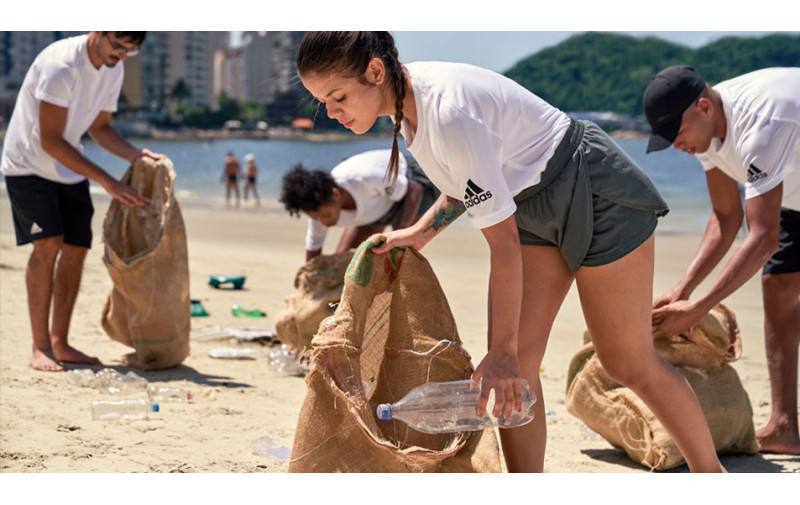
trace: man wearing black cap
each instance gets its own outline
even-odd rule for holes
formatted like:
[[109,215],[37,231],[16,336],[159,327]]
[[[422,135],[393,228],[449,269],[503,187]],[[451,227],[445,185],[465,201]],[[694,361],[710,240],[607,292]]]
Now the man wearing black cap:
[[[675,148],[696,156],[704,168],[713,211],[695,256],[678,284],[654,302],[653,319],[661,329],[672,334],[684,333],[715,305],[739,288],[761,268],[765,322],[765,340],[772,395],[771,419],[757,434],[762,452],[799,454],[797,387],[800,334],[800,68],[769,68],[745,74],[710,87],[692,67],[673,65],[653,77],[644,94],[644,107],[652,132],[647,151],[659,150],[674,144]],[[694,289],[703,281],[729,250],[746,215],[748,234],[709,291],[692,302],[687,302]],[[737,182],[745,186],[745,204],[742,208]]]

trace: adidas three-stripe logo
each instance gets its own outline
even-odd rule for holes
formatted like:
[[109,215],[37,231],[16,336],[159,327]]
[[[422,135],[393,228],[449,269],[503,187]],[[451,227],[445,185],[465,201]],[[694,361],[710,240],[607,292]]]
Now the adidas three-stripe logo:
[[464,203],[466,208],[468,208],[479,204],[491,198],[493,194],[489,191],[486,191],[481,188],[470,179],[468,179],[464,197]]
[[34,222],[31,228],[30,233],[31,235],[40,233],[44,230],[35,222]]
[[747,183],[753,183],[768,176],[768,174],[757,168],[754,164],[750,164],[747,173]]

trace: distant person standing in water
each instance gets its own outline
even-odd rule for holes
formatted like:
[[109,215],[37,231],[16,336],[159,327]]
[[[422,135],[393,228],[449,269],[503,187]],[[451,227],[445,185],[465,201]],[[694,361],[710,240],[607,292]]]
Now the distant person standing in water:
[[[798,348],[800,344],[800,68],[771,68],[759,70],[724,81],[712,87],[690,66],[672,66],[653,76],[644,94],[644,108],[653,132],[648,147],[648,152],[671,146],[696,156],[705,171],[712,212],[698,250],[678,284],[654,302],[653,320],[666,333],[681,334],[698,322],[709,309],[737,290],[760,269],[763,295],[765,342],[772,397],[771,415],[767,425],[756,433],[762,452],[800,454],[800,439],[798,435]],[[731,247],[745,216],[749,232],[709,290],[694,301],[688,301],[693,292],[723,258]],[[737,183],[744,185],[745,198],[743,210]]]
[[260,199],[257,190],[257,185],[258,169],[254,158],[254,154],[249,153],[244,156],[246,182],[244,188],[244,200],[247,201],[249,192],[252,191],[256,202],[256,206],[260,208]]
[[122,62],[137,53],[147,32],[93,31],[88,34],[61,40],[50,45],[38,55],[25,76],[8,128],[0,163],[9,195],[18,246],[33,242],[33,249],[26,271],[26,284],[33,339],[33,355],[29,366],[40,371],[63,371],[62,362],[100,365],[100,361],[68,345],[68,334],[72,314],[79,289],[83,266],[92,240],[91,221],[94,210],[89,190],[89,178],[99,183],[108,194],[127,207],[143,205],[149,201],[83,156],[80,139],[87,131],[93,140],[106,150],[131,163],[141,156],[161,158],[146,149],[139,149],[124,140],[111,125],[111,114],[116,111],[124,74]]
[[240,196],[238,183],[238,179],[240,175],[240,165],[238,161],[234,156],[233,152],[229,151],[226,155],[224,162],[222,176],[220,182],[224,182],[226,185],[225,203],[228,208],[230,205],[230,199],[231,191],[235,192],[236,200],[236,207],[240,207]]

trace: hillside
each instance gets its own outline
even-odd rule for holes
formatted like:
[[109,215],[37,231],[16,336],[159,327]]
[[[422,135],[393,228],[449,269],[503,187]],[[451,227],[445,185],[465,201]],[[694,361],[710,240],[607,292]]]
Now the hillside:
[[800,66],[800,35],[776,34],[760,38],[726,37],[697,49],[674,44],[655,37],[637,38],[619,34],[591,32],[574,36],[555,46],[540,51],[516,63],[505,74],[553,105],[568,111],[611,111],[634,116],[643,115],[641,96],[651,76],[663,68],[675,64],[691,64],[712,84],[760,68],[775,66]]

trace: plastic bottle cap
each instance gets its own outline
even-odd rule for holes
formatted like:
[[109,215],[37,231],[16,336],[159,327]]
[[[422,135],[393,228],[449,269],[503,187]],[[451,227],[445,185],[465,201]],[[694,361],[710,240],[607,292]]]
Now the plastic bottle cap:
[[388,403],[384,403],[386,404],[381,404],[377,406],[377,411],[376,409],[377,416],[379,420],[391,420],[393,416],[392,404]]
[[152,407],[153,412],[159,412],[159,403],[154,403],[153,402]]

